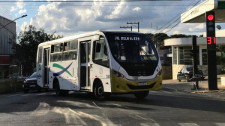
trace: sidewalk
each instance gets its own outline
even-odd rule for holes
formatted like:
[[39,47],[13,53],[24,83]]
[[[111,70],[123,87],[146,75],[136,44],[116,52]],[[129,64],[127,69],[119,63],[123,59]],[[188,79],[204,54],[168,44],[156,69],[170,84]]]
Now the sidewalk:
[[199,88],[201,89],[197,90],[192,90],[194,87],[195,82],[187,82],[184,80],[183,79],[180,83],[178,80],[171,80],[173,79],[167,80],[163,80],[163,87],[168,89],[171,90],[178,91],[193,92],[197,92],[195,93],[202,92],[225,92],[225,85],[221,85],[221,81],[220,77],[222,76],[225,77],[225,75],[218,75],[217,84],[219,90],[208,90],[208,77],[206,77],[204,81],[199,81]]

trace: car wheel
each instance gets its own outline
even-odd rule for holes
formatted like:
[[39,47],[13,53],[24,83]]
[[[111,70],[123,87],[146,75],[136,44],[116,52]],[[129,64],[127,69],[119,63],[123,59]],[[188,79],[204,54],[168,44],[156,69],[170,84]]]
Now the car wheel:
[[63,94],[64,96],[69,94],[69,91],[67,90],[63,90],[62,92],[62,96]]
[[47,92],[50,90],[47,88],[45,88],[44,91]]
[[187,75],[186,80],[186,82],[189,82],[189,77]]
[[55,91],[56,95],[62,96],[63,95],[63,91],[61,90],[60,89],[59,82],[57,80],[55,83],[56,88],[55,86]]
[[181,82],[180,78],[178,81]]
[[135,97],[138,99],[143,99],[147,97],[149,93],[149,91],[141,91],[143,92],[138,92],[134,93]]

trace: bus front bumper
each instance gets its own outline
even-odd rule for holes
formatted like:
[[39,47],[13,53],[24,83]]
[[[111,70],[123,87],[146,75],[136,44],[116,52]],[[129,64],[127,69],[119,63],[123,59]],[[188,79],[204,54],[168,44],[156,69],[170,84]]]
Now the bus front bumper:
[[142,83],[135,81],[130,81],[123,78],[118,77],[113,74],[111,74],[111,81],[112,89],[112,93],[129,93],[141,91],[156,90],[160,90],[162,87],[162,75],[161,75],[154,80],[151,80],[143,83],[142,81]]

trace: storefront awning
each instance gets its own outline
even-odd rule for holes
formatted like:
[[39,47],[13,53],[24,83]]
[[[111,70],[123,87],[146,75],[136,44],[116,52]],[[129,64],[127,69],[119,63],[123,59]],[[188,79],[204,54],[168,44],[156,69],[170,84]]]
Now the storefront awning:
[[181,15],[181,22],[184,23],[204,23],[205,21],[205,13],[208,11],[214,11],[215,13],[215,20],[216,18],[215,22],[218,23],[220,23],[225,22],[225,18],[224,13],[225,15],[225,0],[206,0],[206,1],[200,4],[189,10]]

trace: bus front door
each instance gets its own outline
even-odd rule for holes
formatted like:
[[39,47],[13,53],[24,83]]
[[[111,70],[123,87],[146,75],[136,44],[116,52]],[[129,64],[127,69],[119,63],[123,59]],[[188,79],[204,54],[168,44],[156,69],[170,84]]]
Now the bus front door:
[[45,48],[44,51],[44,87],[48,87],[49,85],[49,48]]
[[79,51],[80,57],[80,79],[79,83],[80,81],[80,86],[81,90],[84,89],[88,89],[88,88],[90,85],[90,67],[89,69],[88,64],[90,60],[90,43],[92,42],[88,41],[84,41],[86,42],[81,42],[80,45],[80,53]]

